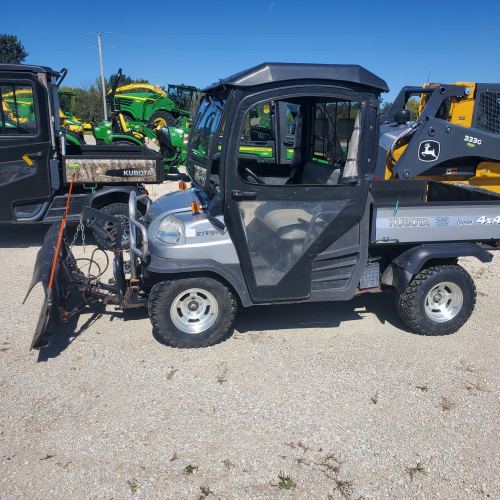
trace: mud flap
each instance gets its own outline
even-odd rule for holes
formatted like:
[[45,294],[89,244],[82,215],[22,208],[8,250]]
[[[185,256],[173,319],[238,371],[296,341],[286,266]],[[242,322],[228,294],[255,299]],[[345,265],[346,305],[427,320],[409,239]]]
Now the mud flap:
[[[48,327],[60,324],[63,316],[64,310],[70,299],[74,284],[72,277],[72,268],[76,268],[74,258],[63,234],[61,242],[58,248],[59,234],[64,228],[59,222],[51,226],[46,235],[42,246],[38,252],[33,274],[32,280],[23,303],[24,304],[35,285],[41,282],[44,289],[45,298],[30,349],[39,349],[49,344],[51,333]],[[52,277],[52,287],[49,286]]]

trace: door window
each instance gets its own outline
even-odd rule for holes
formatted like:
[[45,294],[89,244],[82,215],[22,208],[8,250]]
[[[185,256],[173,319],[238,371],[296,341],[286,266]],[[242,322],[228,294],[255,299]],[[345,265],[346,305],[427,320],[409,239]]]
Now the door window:
[[[244,122],[240,140],[238,160],[238,174],[241,180],[250,184],[260,183],[275,186],[318,185],[337,186],[344,183],[346,170],[350,181],[357,176],[358,165],[359,139],[361,131],[363,103],[338,98],[300,97],[294,102],[265,102],[257,104],[248,110]],[[272,110],[281,109],[279,117],[280,123],[277,127],[273,126],[275,115]],[[282,143],[282,155],[276,154]],[[281,130],[281,138],[276,132],[275,128]]]
[[323,232],[340,212],[347,202],[342,200],[336,201],[327,201],[241,201],[240,206],[240,214],[243,226],[246,234],[255,281],[258,286],[265,286],[276,285],[310,246]]
[[36,112],[33,97],[33,90],[31,86],[27,85],[0,85],[1,114],[0,117],[0,136],[5,135],[37,135],[37,123]]

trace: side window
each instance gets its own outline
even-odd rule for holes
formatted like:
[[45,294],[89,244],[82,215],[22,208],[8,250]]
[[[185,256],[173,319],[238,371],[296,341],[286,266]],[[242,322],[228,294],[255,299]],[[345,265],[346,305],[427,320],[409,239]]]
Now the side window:
[[496,134],[500,134],[500,93],[496,92],[482,92],[479,98],[479,103],[477,113],[477,123],[476,127],[480,130]]
[[242,135],[242,141],[253,142],[262,142],[273,141],[273,130],[271,116],[271,103],[265,102],[266,103],[259,104],[250,109],[245,119]]
[[11,85],[0,85],[1,114],[0,117],[0,136],[5,135],[37,135],[37,123],[35,107],[33,97],[33,90],[31,86]]

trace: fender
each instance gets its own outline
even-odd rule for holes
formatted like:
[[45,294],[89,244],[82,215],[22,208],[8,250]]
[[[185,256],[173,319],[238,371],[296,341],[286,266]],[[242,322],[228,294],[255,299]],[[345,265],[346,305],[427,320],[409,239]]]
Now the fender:
[[[92,207],[97,203],[95,202],[99,200],[103,197],[107,197],[111,198],[116,197],[122,197],[124,201],[123,202],[127,203],[131,192],[134,191],[138,196],[143,194],[142,188],[135,186],[122,186],[119,185],[115,186],[107,186],[97,189],[94,194],[89,194],[87,200],[87,206]],[[138,202],[147,205],[147,200],[142,199]]]
[[386,270],[382,277],[382,281],[386,284],[395,286],[400,294],[404,292],[413,276],[417,274],[428,261],[432,259],[447,259],[467,256],[471,256],[475,257],[483,263],[492,261],[493,257],[488,251],[474,243],[451,243],[449,244],[425,244],[414,247],[406,251],[396,258]]
[[221,264],[211,259],[201,259],[194,261],[186,261],[175,259],[168,259],[149,254],[142,262],[143,276],[146,282],[150,276],[150,273],[163,274],[166,280],[169,276],[176,274],[207,273],[214,274],[223,278],[226,282],[230,284],[240,299],[243,306],[248,307],[253,304],[249,295],[247,287],[242,273],[241,268],[238,264],[230,266]]

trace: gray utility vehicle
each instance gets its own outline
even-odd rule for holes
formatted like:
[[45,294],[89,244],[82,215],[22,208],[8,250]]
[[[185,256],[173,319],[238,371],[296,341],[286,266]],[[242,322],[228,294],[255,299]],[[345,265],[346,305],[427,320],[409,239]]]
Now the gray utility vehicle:
[[[66,243],[54,258],[57,229],[53,228],[40,251],[31,286],[42,280],[48,294],[31,347],[47,345],[51,322],[59,323],[92,302],[102,301],[124,307],[147,306],[155,332],[170,345],[180,347],[199,347],[211,345],[226,337],[235,317],[237,305],[349,300],[359,293],[389,291],[397,294],[397,309],[406,323],[416,332],[427,335],[453,334],[467,321],[473,310],[477,294],[471,276],[456,262],[459,256],[472,256],[489,263],[500,239],[500,197],[494,193],[424,180],[373,182],[378,146],[379,93],[389,90],[383,80],[359,66],[299,64],[262,64],[207,87],[194,121],[188,150],[187,165],[193,188],[166,195],[152,204],[143,218],[137,218],[135,194],[130,198],[130,261],[124,265],[120,236],[115,241],[114,281],[106,285],[97,277],[83,276]],[[256,106],[269,102],[271,114],[282,112],[285,102],[295,107],[295,132],[292,161],[288,165],[279,154],[267,163],[242,152],[240,146]],[[82,304],[66,310],[71,291],[83,292]],[[54,287],[47,286],[53,259],[56,267]],[[110,216],[87,210],[87,218]],[[347,137],[339,150],[337,136]]]
[[[49,223],[60,221],[66,207],[70,182],[74,176],[74,183],[68,215],[68,222],[78,222],[84,206],[90,206],[120,216],[127,216],[129,195],[133,191],[138,195],[145,193],[144,184],[163,182],[165,174],[162,156],[146,147],[119,146],[114,148],[81,144],[61,126],[58,89],[67,73],[66,69],[55,71],[47,67],[16,64],[0,64],[0,224],[44,222]],[[114,228],[108,223],[104,229],[113,232]],[[102,237],[95,233],[97,240],[102,243]],[[145,212],[145,204],[140,208]]]

